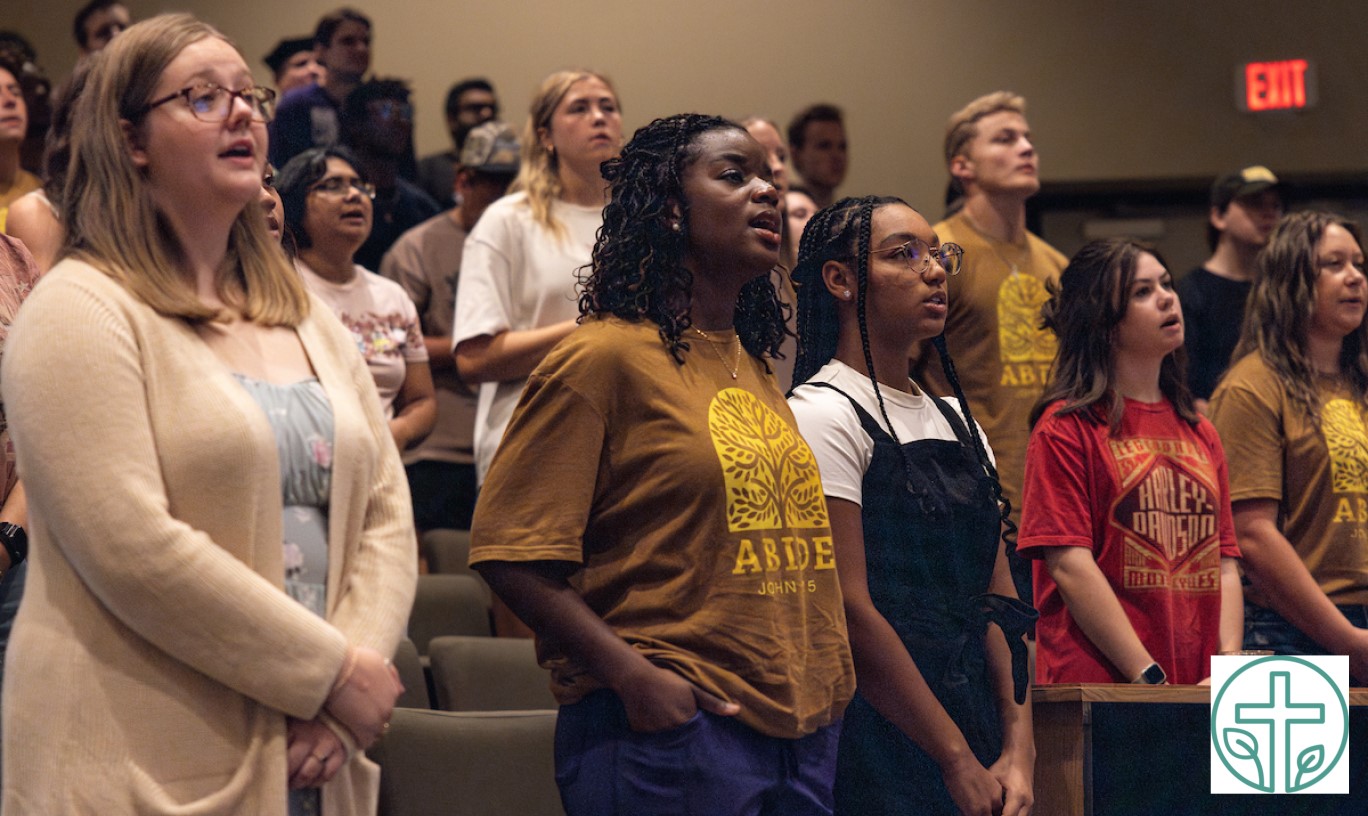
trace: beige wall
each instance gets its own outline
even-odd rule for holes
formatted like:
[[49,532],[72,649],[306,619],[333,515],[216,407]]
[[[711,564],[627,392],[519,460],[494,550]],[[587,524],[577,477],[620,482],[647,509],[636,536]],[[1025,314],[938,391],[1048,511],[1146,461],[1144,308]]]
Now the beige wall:
[[[690,110],[738,116],[759,112],[783,122],[810,101],[831,100],[847,108],[852,169],[843,193],[899,193],[930,214],[939,213],[945,178],[940,149],[945,117],[970,97],[1005,86],[1027,95],[1047,181],[1198,177],[1256,161],[1286,173],[1363,172],[1368,164],[1368,47],[1368,3],[1360,0],[1139,0],[1127,4],[1086,0],[749,0],[595,0],[589,3],[548,0],[355,0],[375,20],[375,70],[413,80],[420,153],[445,147],[441,105],[451,81],[473,74],[486,74],[500,90],[507,118],[521,126],[532,87],[551,69],[582,64],[607,72],[617,82],[629,131],[660,115]],[[259,60],[281,36],[310,33],[319,14],[335,8],[336,0],[185,0],[172,6],[151,0],[126,0],[137,17],[177,8],[201,15],[237,41],[263,82],[270,78]],[[1233,70],[1240,61],[1307,56],[1319,64],[1320,106],[1310,113],[1253,118],[1234,109]],[[76,0],[0,0],[0,26],[28,33],[52,75],[63,77],[76,55],[68,29]]]

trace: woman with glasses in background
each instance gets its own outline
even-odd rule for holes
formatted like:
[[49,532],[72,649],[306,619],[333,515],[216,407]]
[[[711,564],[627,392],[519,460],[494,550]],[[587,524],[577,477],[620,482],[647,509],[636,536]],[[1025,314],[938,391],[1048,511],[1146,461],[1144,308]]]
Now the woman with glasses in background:
[[[798,292],[799,348],[790,405],[820,467],[859,686],[844,719],[836,772],[836,813],[871,815],[908,813],[1024,816],[1031,811],[1035,752],[1026,689],[1028,679],[1024,635],[1035,613],[1017,598],[1005,561],[1001,491],[986,440],[971,415],[942,338],[947,308],[946,279],[960,270],[963,252],[957,245],[940,242],[925,218],[897,197],[847,198],[815,214],[803,233],[794,279]],[[959,408],[926,393],[907,376],[909,352],[934,338]]]
[[[68,252],[29,297],[11,330],[2,364],[7,416],[29,503],[30,584],[9,644],[4,693],[4,812],[77,814],[303,813],[321,803],[328,813],[372,813],[379,770],[359,752],[381,734],[401,686],[388,660],[404,630],[416,582],[411,513],[399,459],[353,339],[306,290],[268,230],[259,205],[272,92],[255,87],[243,57],[217,31],[187,15],[165,15],[132,26],[92,62],[61,202]],[[304,545],[291,529],[311,525]]]
[[371,232],[375,188],[360,176],[359,163],[345,147],[309,149],[290,160],[277,176],[276,186],[283,202],[284,222],[296,249],[296,265],[307,287],[327,304],[350,330],[373,375],[395,444],[401,452],[425,438],[436,422],[436,397],[416,308],[401,286],[356,264],[352,258]]

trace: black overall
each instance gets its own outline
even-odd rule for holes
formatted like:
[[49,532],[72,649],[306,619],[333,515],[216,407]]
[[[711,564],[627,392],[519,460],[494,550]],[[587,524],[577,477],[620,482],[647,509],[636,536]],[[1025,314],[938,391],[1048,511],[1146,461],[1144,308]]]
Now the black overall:
[[[921,470],[944,506],[940,510],[913,496],[896,442],[857,401],[827,383],[808,383],[833,389],[849,400],[875,447],[862,484],[862,515],[868,586],[874,605],[895,630],[934,693],[985,768],[1001,754],[1001,727],[986,659],[985,635],[989,620],[1002,627],[1013,646],[1013,666],[1019,700],[1026,685],[1025,647],[1020,636],[1035,618],[1034,610],[1017,600],[987,594],[998,548],[1000,517],[991,489],[991,478],[977,458],[964,420],[939,400],[933,400],[952,426],[958,441],[925,439],[904,444],[911,466]],[[838,756],[835,792],[837,813],[858,816],[889,814],[957,814],[935,762],[869,704],[858,690],[845,715]]]

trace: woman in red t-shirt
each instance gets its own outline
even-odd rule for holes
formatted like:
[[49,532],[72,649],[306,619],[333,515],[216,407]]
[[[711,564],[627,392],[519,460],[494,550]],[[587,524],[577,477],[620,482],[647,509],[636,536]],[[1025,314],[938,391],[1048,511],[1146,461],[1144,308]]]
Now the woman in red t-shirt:
[[1209,678],[1211,654],[1241,648],[1242,600],[1224,454],[1213,426],[1196,412],[1183,375],[1183,321],[1172,278],[1155,251],[1128,240],[1089,243],[1071,260],[1042,310],[1043,323],[1059,337],[1050,383],[1031,417],[1019,551],[1035,559],[1035,595],[1041,616],[1038,626],[1037,683],[1121,682],[1194,684]]

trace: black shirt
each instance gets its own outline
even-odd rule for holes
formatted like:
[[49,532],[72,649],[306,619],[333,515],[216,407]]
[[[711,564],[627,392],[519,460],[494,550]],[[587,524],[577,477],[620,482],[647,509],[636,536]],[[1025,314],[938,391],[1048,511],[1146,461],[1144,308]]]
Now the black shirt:
[[1231,356],[1239,339],[1247,299],[1252,287],[1252,281],[1238,281],[1220,276],[1199,266],[1179,281],[1176,287],[1184,315],[1185,343],[1188,359],[1188,384],[1195,398],[1208,400],[1222,375],[1231,363]]

